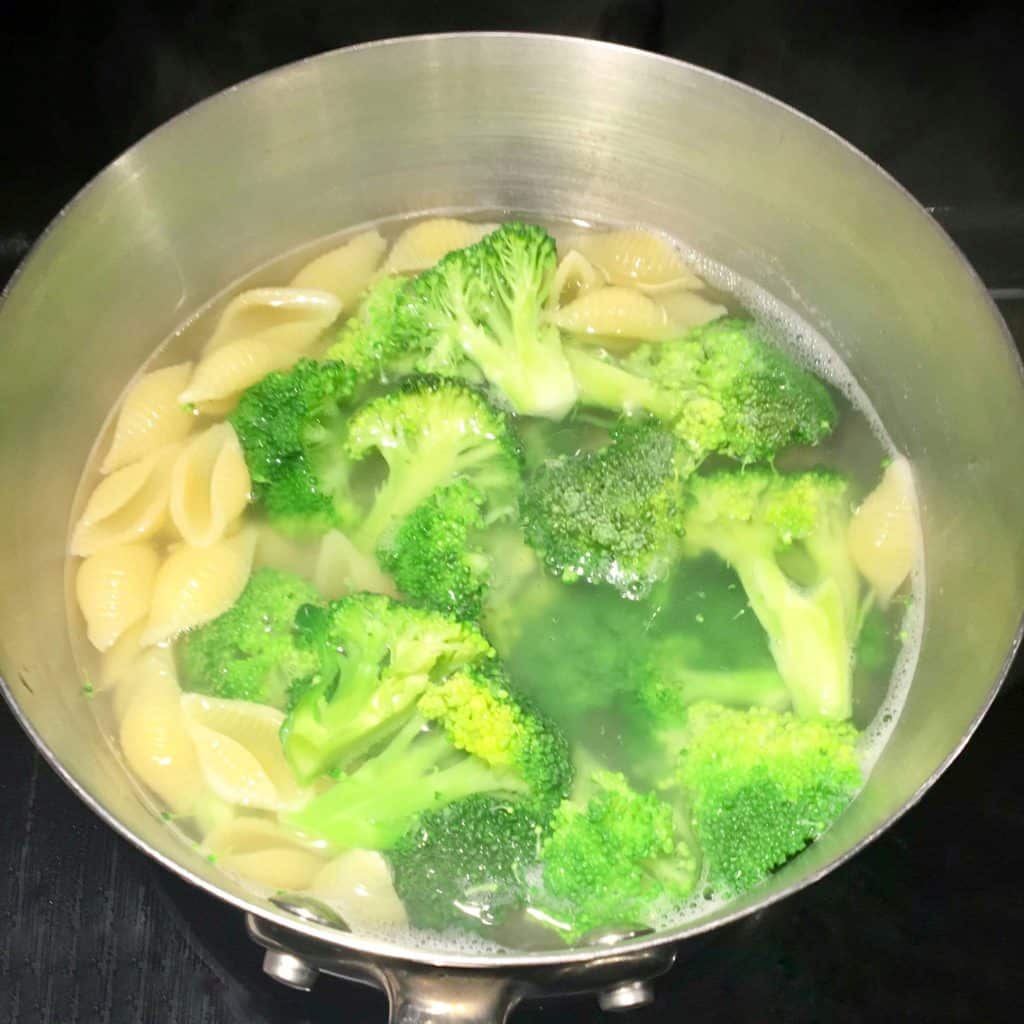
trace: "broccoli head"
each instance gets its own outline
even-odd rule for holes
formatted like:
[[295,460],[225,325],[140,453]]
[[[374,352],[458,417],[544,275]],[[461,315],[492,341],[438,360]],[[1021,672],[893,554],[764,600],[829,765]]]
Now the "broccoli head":
[[358,375],[342,363],[300,359],[290,370],[273,372],[245,391],[229,419],[239,438],[251,477],[255,498],[261,502],[272,525],[286,533],[316,535],[350,522],[355,511],[348,490],[349,463],[343,449],[343,410],[357,389]]
[[557,262],[555,240],[540,227],[509,222],[475,244],[448,254],[436,265],[410,282],[402,296],[398,318],[400,336],[409,349],[421,351],[418,368],[447,376],[466,376],[466,362],[477,367],[517,413],[561,419],[576,401],[576,384],[563,352],[559,329],[545,320],[544,312]]
[[862,777],[856,754],[857,731],[847,723],[803,720],[764,708],[738,710],[701,702],[689,709],[679,764],[679,778],[690,804],[693,828],[703,851],[710,881],[722,894],[735,895],[749,889],[823,833],[846,807],[861,785]]
[[825,384],[763,338],[754,322],[725,317],[693,329],[679,340],[641,345],[620,361],[576,347],[569,354],[583,403],[622,411],[629,414],[644,410],[670,424],[697,462],[715,451],[745,463],[769,460],[778,452],[792,445],[815,445],[831,433],[837,418],[837,410]]
[[541,851],[543,874],[541,891],[532,902],[564,937],[572,942],[589,932],[609,927],[617,929],[649,925],[658,912],[673,908],[693,890],[698,874],[696,857],[677,829],[673,808],[654,795],[635,792],[622,774],[596,770],[582,789],[590,796],[576,796],[559,807]]
[[387,465],[387,476],[374,497],[371,508],[355,532],[356,546],[369,553],[390,542],[392,531],[436,489],[463,478],[471,482],[485,498],[488,522],[512,514],[520,485],[520,454],[518,442],[504,414],[490,406],[478,391],[460,382],[420,377],[406,379],[400,389],[364,405],[349,419],[345,451],[355,461],[377,451]]
[[402,728],[354,769],[287,819],[289,825],[338,847],[360,847],[385,850],[396,844],[424,813],[478,794],[519,797],[541,816],[548,815],[567,790],[572,773],[566,741],[556,729],[513,692],[494,662],[459,667],[442,681],[426,686]]
[[317,668],[299,692],[281,731],[285,755],[300,779],[307,781],[331,769],[345,768],[374,745],[401,729],[413,714],[416,703],[428,687],[458,667],[494,652],[476,628],[433,612],[404,606],[380,594],[355,594],[321,607],[306,604],[295,617],[300,642],[315,657]]
[[513,911],[525,905],[529,888],[529,872],[537,864],[543,827],[528,804],[508,798],[483,794],[469,797],[423,815],[419,822],[388,853],[397,891],[413,925],[440,930],[453,926],[484,928],[498,925]]
[[849,517],[848,483],[842,475],[821,469],[783,476],[765,468],[747,468],[691,478],[691,501],[685,517],[686,547],[693,554],[712,552],[734,567],[752,608],[765,631],[778,670],[789,691],[794,710],[803,717],[850,718],[852,701],[851,686],[852,653],[858,614],[859,581],[848,552],[846,534]]
[[519,507],[525,536],[551,570],[565,581],[608,582],[630,597],[642,597],[656,580],[664,577],[679,549],[684,503],[677,440],[652,423],[626,424],[614,430],[610,443],[597,451],[556,458],[545,463],[532,474]]
[[460,478],[434,492],[401,523],[390,541],[378,549],[377,556],[382,567],[392,575],[397,586],[412,603],[445,612],[463,620],[475,620],[480,617],[490,577],[491,558],[475,539],[485,526],[484,510],[486,501],[482,492],[466,478]]
[[319,601],[319,595],[305,580],[291,573],[265,568],[254,573],[235,604],[219,617],[183,635],[176,644],[175,654],[183,688],[225,699],[249,700],[284,709],[296,684],[312,675],[317,667],[316,656],[297,643],[294,621],[299,607]]
[[355,314],[344,323],[326,355],[329,360],[337,360],[352,368],[361,378],[386,380],[406,350],[395,324],[406,283],[403,278],[388,276],[380,279],[368,291]]

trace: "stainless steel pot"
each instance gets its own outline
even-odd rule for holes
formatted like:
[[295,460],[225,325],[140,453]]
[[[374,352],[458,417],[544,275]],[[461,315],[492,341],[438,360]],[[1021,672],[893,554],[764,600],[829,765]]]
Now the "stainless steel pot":
[[[765,96],[706,71],[637,51],[566,38],[478,34],[403,39],[331,53],[272,72],[206,101],[141,141],[100,174],[58,217],[21,267],[0,312],[0,473],[7,505],[0,537],[0,665],[10,706],[55,770],[108,823],[170,869],[244,911],[276,977],[304,988],[322,969],[384,985],[399,1021],[498,1021],[519,997],[544,990],[603,989],[604,1006],[627,1006],[646,998],[643,980],[668,968],[680,941],[782,898],[839,865],[912,805],[957,754],[993,698],[1015,646],[1024,594],[1023,387],[1015,350],[984,288],[942,231],[897,183],[827,130]],[[493,207],[645,222],[667,229],[764,287],[826,333],[866,389],[895,441],[916,465],[925,534],[927,620],[916,678],[900,720],[864,792],[828,835],[754,894],[678,929],[560,955],[433,956],[332,929],[307,909],[256,900],[173,836],[140,802],[81,697],[67,638],[64,574],[65,538],[73,492],[93,437],[125,382],[156,344],[194,308],[244,270],[315,236],[387,214],[441,207]]]

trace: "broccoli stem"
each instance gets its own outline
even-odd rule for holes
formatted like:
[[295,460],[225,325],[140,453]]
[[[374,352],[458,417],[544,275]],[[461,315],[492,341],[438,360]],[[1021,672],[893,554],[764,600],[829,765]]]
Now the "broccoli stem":
[[675,403],[668,392],[650,380],[624,370],[610,362],[580,349],[566,346],[565,353],[579,389],[579,397],[583,404],[614,410],[621,410],[627,415],[633,415],[640,411],[646,411],[665,420],[671,420],[675,413]]

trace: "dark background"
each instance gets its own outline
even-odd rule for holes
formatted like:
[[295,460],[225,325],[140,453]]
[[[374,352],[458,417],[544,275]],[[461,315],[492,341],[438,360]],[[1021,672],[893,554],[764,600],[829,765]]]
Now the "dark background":
[[[824,122],[877,160],[937,214],[994,290],[1019,342],[1024,338],[1024,41],[1019,10],[1007,3],[941,4],[907,0],[884,3],[723,0],[710,6],[657,0],[527,0],[448,5],[417,2],[213,2],[172,4],[6,3],[0,6],[0,80],[7,100],[0,135],[0,283],[67,199],[126,146],[193,102],[248,76],[315,52],[375,38],[448,29],[517,29],[582,35],[627,43],[692,61],[763,89]],[[1019,761],[1024,704],[1020,665],[967,750],[924,800],[870,848],[816,886],[716,936],[659,984],[657,1005],[625,1020],[713,1022],[1017,1021],[1024,971],[1017,948],[1024,921],[1024,809]],[[39,759],[5,708],[0,708],[0,1020],[14,1024],[144,1024],[163,1020],[192,1024],[259,1024],[381,1021],[385,1001],[371,990],[324,980],[311,997],[290,993],[264,978],[238,915],[179,882],[101,825]],[[592,998],[531,1004],[515,1013],[513,1023],[603,1021]]]

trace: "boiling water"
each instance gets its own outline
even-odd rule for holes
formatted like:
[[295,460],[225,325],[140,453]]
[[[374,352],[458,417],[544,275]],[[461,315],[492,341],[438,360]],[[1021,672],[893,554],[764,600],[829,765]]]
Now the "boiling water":
[[[711,557],[677,569],[645,599],[631,603],[606,587],[565,587],[540,575],[518,596],[515,607],[535,609],[528,615],[494,615],[484,623],[515,681],[563,726],[571,742],[584,744],[613,768],[634,776],[639,753],[629,740],[626,713],[609,713],[606,702],[591,700],[592,694],[615,688],[623,672],[623,662],[648,639],[679,632],[700,646],[702,665],[707,668],[768,667],[772,662],[764,634],[749,608],[735,574]],[[855,501],[876,485],[884,461],[898,455],[868,399],[826,340],[761,289],[695,252],[680,247],[692,267],[708,284],[708,294],[731,311],[755,316],[779,343],[831,385],[841,413],[836,433],[812,450],[790,450],[777,460],[781,470],[820,464],[836,467],[850,476]],[[891,655],[872,671],[857,669],[854,680],[854,723],[863,730],[862,760],[869,771],[896,722],[915,665],[923,616],[921,560],[908,584],[885,616],[874,619],[877,642],[891,647]],[[293,251],[247,274],[201,309],[156,351],[142,372],[196,357],[229,299],[243,289],[286,283],[305,262],[371,226],[364,225]],[[559,942],[525,915],[483,936],[455,930],[442,935],[378,928],[380,936],[460,952],[487,952],[502,948],[559,948]],[[602,424],[582,415],[557,425],[533,422],[523,428],[525,446],[547,454],[577,451],[595,446],[607,436]],[[310,572],[316,546],[287,543],[275,555],[262,555],[264,563]],[[77,610],[70,614],[75,649],[85,679],[96,679],[102,670],[97,656],[85,640]],[[113,414],[96,445],[79,490],[75,519],[98,478],[98,465],[109,443]],[[657,922],[666,927],[709,912],[717,903],[705,899],[699,887],[695,898]],[[552,218],[522,217],[547,226],[558,239],[589,225]],[[106,693],[93,702],[101,724],[116,746],[116,728]],[[372,224],[390,241],[411,222],[407,217]],[[202,827],[187,818],[173,823],[191,843],[201,840]],[[508,211],[475,211],[470,218],[491,221],[509,219]],[[73,572],[69,567],[69,604],[73,610]]]

